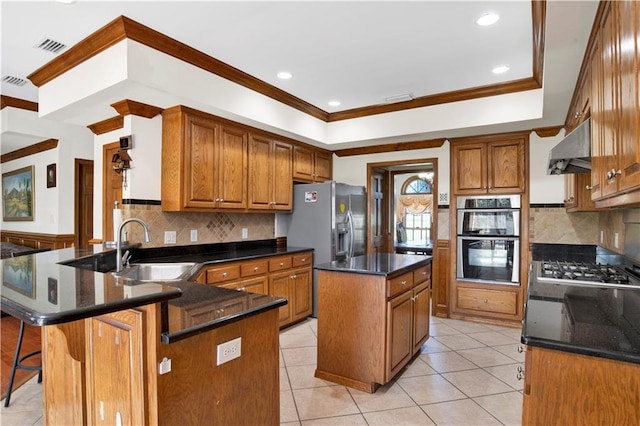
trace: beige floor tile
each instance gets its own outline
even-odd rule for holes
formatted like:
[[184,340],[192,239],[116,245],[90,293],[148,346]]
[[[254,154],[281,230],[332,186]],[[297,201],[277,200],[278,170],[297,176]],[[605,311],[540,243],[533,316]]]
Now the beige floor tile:
[[301,426],[301,423],[298,421],[294,421],[296,422],[290,422],[280,423],[280,426]]
[[356,414],[358,415],[353,415],[334,417],[319,419],[311,420],[307,420],[302,422],[302,426],[324,426],[322,425],[331,426],[365,426],[368,424],[362,414]]
[[285,391],[280,391],[280,423],[292,422],[296,422],[299,420],[297,411],[293,397],[292,391],[289,390]]
[[448,326],[462,333],[471,333],[487,331],[489,330],[486,325],[478,323],[466,321],[458,320],[450,320],[446,322]]
[[478,348],[462,350],[458,351],[457,353],[480,367],[486,367],[509,364],[513,364],[513,360],[509,357],[489,347],[482,348]]
[[[19,411],[4,411],[0,416],[0,424],[9,426],[10,425],[28,425],[30,426],[34,424],[38,421],[43,421],[43,412],[42,408],[37,410]],[[13,394],[12,397],[13,400]]]
[[381,387],[373,394],[352,389],[348,389],[361,412],[366,413],[366,412],[386,410],[400,408],[415,406],[416,404],[398,384],[393,381]]
[[397,382],[416,403],[420,405],[466,398],[466,396],[450,383],[442,377],[438,375],[407,378],[400,378]]
[[[524,344],[518,344],[514,343],[514,344],[495,346],[493,346],[493,349],[498,351],[508,356],[518,362],[523,363],[525,362]],[[522,352],[518,352],[520,348],[522,348]]]
[[295,334],[313,332],[313,325],[317,321],[313,319],[308,319],[304,321],[290,326],[280,331],[280,335]]
[[396,377],[409,377],[429,375],[434,374],[438,373],[430,367],[424,360],[419,357],[415,357],[403,370],[402,369]]
[[431,336],[437,336],[456,335],[461,334],[459,331],[443,323],[434,323],[430,325],[429,332]]
[[309,347],[313,347],[317,346],[317,338],[315,334],[310,330],[306,331],[308,332],[301,333],[281,334],[279,339],[281,348],[290,348]]
[[287,369],[283,367],[280,368],[279,378],[280,388],[279,386],[280,391],[289,390],[291,389],[290,383],[287,371]]
[[431,336],[423,345],[420,350],[421,353],[429,353],[440,352],[451,351],[451,349],[436,340]]
[[476,348],[485,346],[484,344],[472,338],[467,335],[461,334],[456,335],[435,336],[434,339],[438,341],[453,350],[458,350]]
[[512,388],[507,385],[503,382],[481,369],[458,372],[446,373],[442,375],[444,378],[465,394],[470,397],[482,396],[512,391]]
[[421,407],[434,422],[439,426],[459,426],[500,425],[500,422],[471,399],[463,399],[465,400],[454,401],[428,405]]
[[515,339],[519,342],[521,342],[522,333],[522,329],[520,328],[506,328],[508,329],[501,330],[500,333],[504,334],[511,337]]
[[296,348],[282,349],[282,356],[286,367],[301,365],[317,365],[317,347],[305,347],[303,348]]
[[442,352],[420,355],[421,359],[438,373],[442,373],[465,370],[476,369],[477,366],[457,353],[452,351],[453,352]]
[[518,372],[518,368],[520,365],[524,369],[524,364],[519,363],[517,364],[513,364],[497,366],[489,367],[485,368],[485,371],[496,377],[510,386],[516,390],[523,390],[524,380],[518,380],[517,376]]
[[365,413],[364,416],[366,418],[367,424],[372,426],[376,425],[387,426],[392,425],[396,426],[405,425],[435,425],[424,412],[418,407],[410,407],[408,408],[404,408],[375,412]]
[[508,393],[474,398],[475,401],[505,425],[512,426],[517,426],[521,425],[522,415],[522,395],[518,392],[512,392]]
[[311,365],[291,366],[287,367],[289,377],[289,381],[292,389],[301,389],[325,386],[332,386],[336,384],[334,383],[320,379],[314,377],[316,366],[315,364]]
[[279,367],[281,368],[285,366],[283,357],[281,348],[279,351]]
[[344,386],[327,386],[307,389],[293,390],[294,398],[299,415],[299,420],[306,420],[348,415],[360,413],[351,395]]
[[486,331],[484,332],[473,333],[467,334],[472,338],[483,343],[488,346],[507,345],[505,344],[517,343],[518,339],[496,331]]

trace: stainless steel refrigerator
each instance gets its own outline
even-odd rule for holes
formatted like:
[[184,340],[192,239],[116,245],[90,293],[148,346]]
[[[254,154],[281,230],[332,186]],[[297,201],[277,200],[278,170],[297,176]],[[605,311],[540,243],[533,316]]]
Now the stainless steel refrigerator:
[[[287,233],[287,245],[292,246],[314,248],[314,265],[361,255],[366,253],[366,218],[367,202],[366,191],[364,187],[350,185],[329,181],[324,183],[312,184],[298,184],[294,186],[293,211],[290,216]],[[313,278],[313,311],[312,316],[317,317],[317,274],[314,269]]]

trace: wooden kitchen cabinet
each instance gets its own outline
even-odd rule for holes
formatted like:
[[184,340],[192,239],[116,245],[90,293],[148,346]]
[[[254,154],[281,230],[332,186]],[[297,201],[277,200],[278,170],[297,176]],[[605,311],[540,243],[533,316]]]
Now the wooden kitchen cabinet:
[[564,201],[566,212],[596,211],[595,203],[591,199],[591,173],[578,173],[576,174],[565,174],[565,199]]
[[280,307],[280,326],[283,327],[307,317],[312,313],[312,298],[311,285],[312,275],[310,267],[302,269],[295,269],[270,275],[269,280],[269,294],[275,296],[287,298],[289,302],[287,305]]
[[640,425],[640,409],[638,405],[638,379],[640,375],[640,364],[631,363],[532,346],[527,346],[525,360],[522,425],[565,425],[569,424],[582,425],[592,424],[611,425]]
[[243,210],[247,207],[246,191],[247,187],[248,143],[248,131],[224,121],[214,120],[212,116],[181,106],[177,106],[163,111],[162,148],[162,210],[167,211],[206,211],[224,209]]
[[452,140],[451,166],[453,183],[453,190],[456,195],[505,194],[523,193],[526,189],[526,182],[528,155],[528,134],[521,133],[504,135],[496,135],[456,139]]
[[308,183],[323,182],[332,179],[332,155],[330,152],[312,148],[307,146],[295,145],[293,151],[293,180],[296,181]]
[[283,142],[261,135],[252,134],[250,137],[249,148],[249,208],[271,210],[288,211],[292,210],[292,187],[293,183],[292,168],[293,148],[291,144]]

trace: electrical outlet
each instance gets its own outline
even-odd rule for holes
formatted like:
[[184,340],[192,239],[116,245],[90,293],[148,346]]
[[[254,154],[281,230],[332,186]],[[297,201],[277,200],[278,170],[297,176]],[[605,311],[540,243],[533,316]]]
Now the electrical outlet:
[[241,337],[217,345],[217,366],[232,360],[240,357],[241,353]]
[[248,228],[242,228],[242,239],[247,239],[248,237]]
[[176,231],[165,231],[164,234],[164,244],[176,244]]
[[190,231],[190,241],[193,242],[197,242],[198,240],[198,233],[196,229]]

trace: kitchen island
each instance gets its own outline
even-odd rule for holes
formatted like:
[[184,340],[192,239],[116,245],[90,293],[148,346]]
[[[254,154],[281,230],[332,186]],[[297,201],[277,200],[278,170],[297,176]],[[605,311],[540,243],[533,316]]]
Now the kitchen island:
[[[96,246],[91,250],[65,249],[1,260],[3,275],[1,309],[29,324],[42,326],[43,394],[45,424],[279,424],[278,309],[288,302],[283,298],[193,283],[182,279],[163,282],[138,281],[108,272],[115,261],[114,250]],[[209,254],[200,252],[200,266],[233,260],[295,253],[303,249],[268,246],[240,246],[231,249],[221,246]],[[218,345],[237,340],[240,357],[221,363]],[[139,256],[147,250],[132,248]],[[195,306],[199,315],[192,316]],[[190,317],[188,324],[181,320]]]
[[374,254],[354,257],[345,260],[316,265],[318,294],[318,337],[316,377],[371,393],[375,392],[379,386],[389,382],[409,361],[420,349],[429,336],[429,316],[432,256],[397,254]]
[[640,302],[640,286],[636,285],[614,287],[592,284],[550,282],[538,279],[541,258],[583,262],[613,263],[625,261],[620,256],[596,247],[551,246],[534,248],[534,253],[522,332],[522,341],[526,346],[522,425],[607,424],[640,424]]

